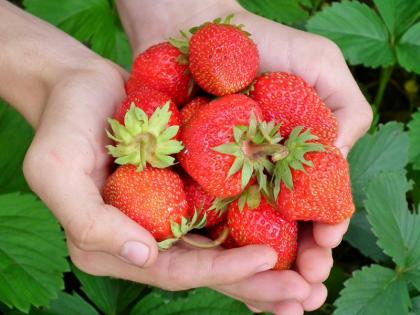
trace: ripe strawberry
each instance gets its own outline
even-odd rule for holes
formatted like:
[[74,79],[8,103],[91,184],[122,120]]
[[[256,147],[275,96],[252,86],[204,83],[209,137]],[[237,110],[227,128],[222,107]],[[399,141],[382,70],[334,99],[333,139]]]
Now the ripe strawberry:
[[256,244],[262,244],[271,246],[278,253],[278,261],[273,269],[280,270],[290,268],[295,259],[297,251],[297,243],[298,231],[296,222],[283,219],[281,215],[277,212],[275,208],[268,203],[263,196],[257,208],[251,209],[246,204],[241,212],[239,208],[237,200],[229,205],[228,212],[228,226],[230,229],[230,236],[235,240],[238,245],[242,246]]
[[103,190],[103,197],[105,202],[119,209],[151,233],[157,241],[166,241],[161,245],[169,245],[181,236],[177,233],[182,231],[181,235],[187,233],[193,226],[196,222],[191,222],[188,226],[180,224],[183,218],[189,218],[188,211],[188,207],[183,187],[182,181],[176,173],[168,169],[157,169],[150,167],[145,168],[142,172],[137,172],[135,167],[131,165],[125,165],[119,167],[113,174],[109,176]]
[[204,91],[219,96],[235,93],[247,87],[255,77],[259,67],[259,57],[257,47],[249,37],[238,27],[230,24],[226,19],[223,24],[211,23],[206,23],[193,34],[189,43],[189,60],[190,68],[193,78]]
[[[223,222],[219,224],[208,229],[208,234],[210,238],[214,240],[218,239],[227,227],[227,222]],[[221,245],[223,248],[228,249],[239,247],[239,246],[230,234],[229,234],[225,240]]]
[[256,79],[250,91],[250,96],[257,101],[261,108],[265,120],[269,121],[274,120],[278,123],[283,123],[280,129],[282,137],[287,137],[293,129],[298,126],[303,126],[310,129],[312,134],[318,136],[320,141],[327,144],[333,144],[337,136],[337,123],[335,118],[331,111],[320,98],[312,87],[307,84],[303,79],[295,75],[284,72],[272,72],[263,74]]
[[326,146],[326,152],[311,152],[305,154],[305,159],[312,163],[313,167],[305,166],[305,172],[298,170],[292,169],[293,186],[289,188],[282,182],[277,201],[278,208],[283,217],[289,220],[309,220],[332,224],[336,224],[351,216],[355,210],[352,198],[349,173],[347,161],[343,157],[337,148],[330,146]]
[[169,101],[169,111],[171,112],[171,116],[168,123],[169,126],[181,125],[181,121],[180,114],[175,104],[167,94],[163,93],[151,88],[145,86],[141,86],[126,97],[117,109],[114,117],[119,123],[124,125],[124,121],[125,115],[130,108],[132,104],[141,109],[146,113],[149,118],[152,115],[158,107],[163,107]]
[[156,45],[152,46],[142,53],[135,59],[132,69],[131,75],[126,85],[127,94],[130,94],[140,87],[145,85],[165,93],[174,100],[175,103],[179,105],[188,101],[192,94],[194,83],[188,68],[187,62],[182,62],[182,53],[168,42],[164,42]]
[[[258,179],[264,178],[265,156],[259,152],[255,152],[253,147],[259,147],[254,141],[255,139],[264,140],[265,138],[260,135],[256,136],[257,122],[261,116],[261,112],[256,102],[242,94],[226,95],[214,100],[197,112],[181,130],[181,138],[185,148],[178,156],[179,161],[190,176],[202,186],[204,190],[216,197],[225,198],[237,195],[246,187],[255,171]],[[266,137],[274,136],[268,130]]]
[[200,96],[195,98],[185,105],[180,111],[181,121],[183,125],[187,123],[200,108],[208,103],[209,103],[209,98]]
[[206,212],[206,227],[213,226],[225,220],[226,218],[226,213],[225,208],[217,209],[215,202],[215,197],[205,192],[201,186],[191,178],[188,176],[183,178],[184,188],[185,193],[188,204],[189,215],[192,217],[197,210],[201,214]]

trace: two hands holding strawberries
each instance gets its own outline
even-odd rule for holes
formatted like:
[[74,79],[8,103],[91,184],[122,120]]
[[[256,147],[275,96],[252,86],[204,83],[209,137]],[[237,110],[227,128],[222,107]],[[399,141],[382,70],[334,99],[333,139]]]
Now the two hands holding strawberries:
[[[247,303],[251,308],[282,314],[294,315],[318,308],[324,303],[327,292],[322,282],[327,278],[332,264],[331,249],[339,244],[348,226],[348,219],[336,225],[321,223],[306,223],[300,226],[296,260],[292,270],[270,270],[277,264],[278,255],[270,246],[254,245],[226,250],[217,249],[199,250],[180,242],[167,251],[158,254],[157,244],[152,235],[114,207],[105,204],[101,196],[101,190],[110,171],[111,160],[104,149],[108,142],[104,133],[107,117],[111,117],[125,96],[124,85],[127,73],[92,54],[61,33],[42,25],[46,33],[52,32],[58,40],[62,36],[67,43],[73,53],[68,60],[77,55],[80,60],[67,63],[72,64],[83,60],[83,67],[73,65],[64,71],[51,73],[44,70],[46,77],[35,96],[24,101],[21,95],[0,91],[3,97],[16,106],[37,129],[36,136],[27,156],[24,167],[27,179],[33,189],[51,209],[64,227],[72,260],[81,269],[89,273],[117,277],[148,284],[171,290],[179,290],[202,286],[208,286]],[[346,156],[351,147],[369,127],[372,115],[369,106],[351,75],[338,48],[326,39],[277,24],[244,11],[233,1],[163,1],[121,1],[117,4],[135,53],[177,34],[178,29],[186,29],[217,17],[235,13],[235,22],[245,24],[260,52],[260,72],[289,72],[301,77],[312,87],[331,110],[337,120],[338,136],[334,144]],[[20,104],[37,104],[29,109]]]

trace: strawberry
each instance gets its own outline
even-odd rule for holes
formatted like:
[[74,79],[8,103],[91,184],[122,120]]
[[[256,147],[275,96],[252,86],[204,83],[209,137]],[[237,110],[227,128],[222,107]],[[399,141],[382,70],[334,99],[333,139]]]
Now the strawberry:
[[192,217],[197,210],[200,213],[206,213],[206,227],[213,226],[225,220],[226,218],[226,208],[222,204],[220,208],[215,202],[215,197],[205,192],[201,186],[191,178],[187,176],[188,177],[183,178],[184,188],[190,216]]
[[333,144],[337,136],[337,123],[335,118],[331,111],[320,98],[312,87],[301,78],[295,75],[284,72],[274,72],[263,74],[257,78],[250,89],[249,95],[260,105],[265,120],[269,121],[274,120],[278,123],[283,123],[280,129],[282,137],[288,137],[293,128],[300,126],[310,129],[312,134],[318,136],[320,141],[327,144]]
[[105,203],[109,204],[119,209],[129,217],[146,229],[154,236],[157,241],[163,241],[160,245],[161,248],[166,248],[191,229],[197,223],[192,221],[185,223],[189,217],[188,210],[188,206],[183,188],[183,183],[176,173],[168,169],[159,169],[148,167],[139,173],[133,165],[125,165],[117,168],[115,172],[109,176],[103,189],[103,196]]
[[265,137],[260,134],[259,128],[263,125],[256,122],[261,118],[261,112],[256,102],[242,94],[234,94],[221,97],[212,101],[207,105],[201,108],[181,130],[181,138],[185,148],[178,156],[180,163],[190,176],[202,186],[205,191],[216,197],[225,198],[237,195],[247,186],[255,172],[258,180],[264,184],[264,169],[269,166],[264,154],[260,151],[259,144],[267,138],[272,138],[274,143],[276,139],[276,130],[272,131],[264,129]]
[[141,109],[150,117],[158,107],[163,107],[169,101],[169,111],[171,112],[171,116],[168,125],[170,126],[181,125],[181,121],[180,114],[175,104],[168,95],[151,88],[145,86],[141,86],[127,96],[119,106],[114,116],[114,117],[120,124],[124,124],[125,115],[130,108],[132,104]]
[[311,152],[305,154],[305,159],[311,163],[313,167],[305,166],[305,172],[295,169],[290,170],[293,179],[292,185],[288,185],[283,181],[281,184],[280,192],[277,199],[278,208],[283,217],[289,220],[309,220],[332,224],[336,224],[351,216],[355,210],[352,198],[348,165],[338,149],[332,146],[325,146],[325,152]]
[[259,67],[259,57],[257,47],[247,34],[237,26],[229,24],[231,16],[226,18],[224,22],[215,21],[212,23],[207,23],[196,29],[190,40],[188,49],[189,55],[189,64],[192,75],[197,84],[207,92],[219,96],[235,93],[245,88],[252,82],[255,77]]
[[263,196],[262,196],[258,206],[252,209],[246,203],[241,211],[238,202],[240,201],[235,201],[228,206],[228,226],[230,230],[230,236],[235,240],[238,245],[242,246],[256,244],[262,244],[271,246],[278,253],[278,261],[273,269],[280,270],[290,268],[295,259],[297,251],[297,246],[298,230],[296,221],[288,221],[283,218],[272,205],[269,204]]
[[126,85],[127,94],[131,94],[141,86],[148,86],[165,93],[179,105],[188,101],[193,91],[194,84],[186,62],[183,61],[183,56],[179,50],[167,42],[163,42],[156,45],[152,46],[142,53],[138,55],[133,64],[131,75]]
[[[217,240],[225,230],[227,227],[228,229],[226,221],[221,223],[208,229],[207,232],[210,238],[214,240]],[[221,245],[223,248],[228,249],[239,247],[239,246],[236,242],[231,236],[230,234],[229,234]]]
[[170,98],[162,93],[146,87],[142,87],[134,93],[128,96],[118,109],[114,119],[108,119],[112,132],[107,131],[108,137],[115,141],[116,145],[107,145],[108,153],[115,158],[115,163],[120,165],[131,164],[137,166],[139,171],[145,168],[147,163],[156,168],[164,168],[174,165],[175,159],[170,155],[180,152],[183,147],[181,142],[177,140],[180,136],[178,134],[180,119],[178,110]]
[[181,121],[183,125],[187,123],[200,108],[208,103],[209,103],[209,98],[200,96],[195,98],[185,105],[180,111]]

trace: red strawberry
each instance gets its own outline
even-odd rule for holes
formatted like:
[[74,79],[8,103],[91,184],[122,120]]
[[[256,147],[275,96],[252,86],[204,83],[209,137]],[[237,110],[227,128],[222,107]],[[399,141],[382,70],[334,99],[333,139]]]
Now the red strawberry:
[[179,237],[173,233],[173,228],[171,228],[171,221],[180,225],[182,218],[189,218],[188,211],[188,207],[183,187],[182,181],[176,173],[168,169],[157,169],[150,167],[145,168],[142,172],[137,172],[135,167],[131,165],[125,165],[119,167],[113,174],[109,176],[103,190],[103,197],[105,202],[119,209],[151,233],[157,241],[166,240]]
[[130,108],[132,104],[141,109],[150,117],[158,107],[163,107],[169,101],[169,111],[171,112],[171,116],[168,125],[171,126],[177,125],[181,125],[181,121],[180,114],[175,104],[168,95],[151,88],[145,86],[141,86],[126,97],[122,103],[121,103],[116,112],[114,118],[122,124],[124,124],[125,115]]
[[[253,115],[259,120],[261,116],[261,112],[256,102],[241,94],[235,94],[222,97],[214,100],[197,112],[181,130],[181,138],[185,148],[178,156],[179,161],[189,175],[199,183],[205,191],[217,197],[225,198],[237,195],[245,188],[253,174],[253,167],[258,161],[247,151],[250,140],[244,138],[247,132],[243,132],[235,139],[233,132],[236,125],[248,126]],[[246,167],[246,174],[241,176],[240,168]],[[233,157],[232,152],[238,155]],[[232,144],[236,139],[238,143]]]
[[280,270],[290,268],[295,259],[297,251],[297,245],[298,231],[296,222],[283,219],[273,206],[272,206],[262,197],[260,204],[255,209],[251,209],[246,204],[241,212],[238,206],[238,201],[235,201],[229,205],[228,212],[228,226],[230,229],[230,236],[241,246],[256,244],[262,244],[271,246],[278,253],[278,259],[274,269]]
[[226,213],[225,209],[211,209],[216,198],[204,191],[202,187],[190,177],[183,178],[184,188],[189,209],[189,215],[192,217],[196,211],[200,211],[200,213],[206,212],[206,227],[213,226],[225,220],[226,218]]
[[140,87],[145,85],[165,93],[174,100],[177,105],[182,104],[188,101],[191,96],[194,84],[190,73],[189,72],[187,62],[182,62],[182,53],[168,42],[164,42],[159,44],[152,46],[142,53],[138,55],[134,62],[131,75],[126,85],[127,94],[130,94]]
[[[224,222],[219,224],[208,229],[208,234],[210,238],[214,240],[218,239],[225,230],[227,227],[228,229],[227,224],[228,223]],[[231,235],[228,235],[224,242],[221,245],[223,248],[228,249],[239,247],[239,246],[236,242],[232,237]]]
[[195,98],[188,103],[182,108],[180,112],[181,120],[182,124],[186,124],[200,108],[208,103],[209,103],[209,98],[200,96]]
[[259,57],[257,47],[247,35],[237,27],[233,25],[225,24],[207,23],[196,31],[191,38],[189,45],[189,62],[192,75],[194,79],[206,92],[220,96],[235,93],[247,87],[255,77],[259,67]]
[[320,98],[312,87],[307,84],[303,79],[295,75],[284,72],[274,72],[261,75],[255,81],[250,91],[250,96],[257,101],[262,110],[265,120],[270,121],[274,120],[278,123],[283,123],[280,129],[282,137],[287,137],[293,129],[298,126],[302,126],[306,128],[310,128],[311,133],[319,137],[319,140],[324,143],[333,144],[337,136],[337,123],[335,118],[331,111]]
[[309,220],[332,224],[336,224],[351,216],[355,210],[352,198],[348,165],[338,149],[331,146],[326,146],[326,152],[311,152],[305,154],[305,159],[313,163],[313,167],[305,166],[305,172],[292,169],[293,186],[291,190],[282,181],[280,192],[278,196],[277,203],[279,210],[283,217],[289,220]]

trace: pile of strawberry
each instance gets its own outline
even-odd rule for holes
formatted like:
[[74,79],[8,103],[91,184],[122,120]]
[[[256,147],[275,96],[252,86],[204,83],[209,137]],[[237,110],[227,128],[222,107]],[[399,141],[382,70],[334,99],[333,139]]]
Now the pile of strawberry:
[[[332,224],[338,223],[351,216],[355,209],[352,199],[347,162],[333,144],[337,135],[336,119],[311,86],[298,76],[284,72],[265,73],[258,76],[259,58],[257,47],[240,25],[232,25],[230,16],[223,20],[217,19],[182,33],[182,39],[174,39],[152,46],[136,58],[131,75],[126,85],[127,96],[109,122],[112,130],[107,134],[115,143],[106,147],[119,166],[108,179],[103,190],[104,201],[118,208],[149,231],[159,243],[160,249],[166,249],[180,239],[200,247],[222,246],[228,248],[256,244],[268,244],[278,252],[278,261],[274,269],[289,269],[297,255],[298,221],[314,221]],[[212,238],[214,242],[198,244],[185,235],[195,228],[205,228],[206,235]]]

